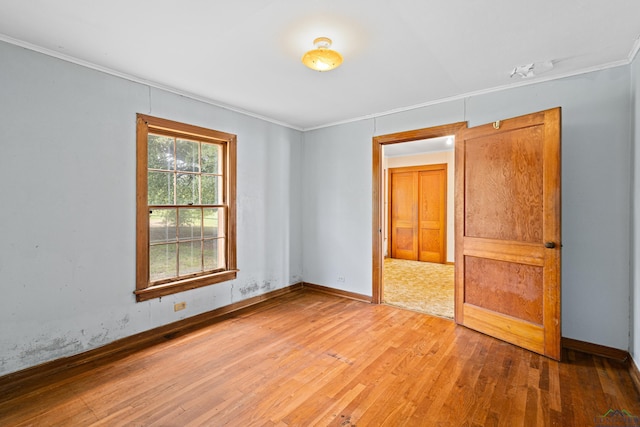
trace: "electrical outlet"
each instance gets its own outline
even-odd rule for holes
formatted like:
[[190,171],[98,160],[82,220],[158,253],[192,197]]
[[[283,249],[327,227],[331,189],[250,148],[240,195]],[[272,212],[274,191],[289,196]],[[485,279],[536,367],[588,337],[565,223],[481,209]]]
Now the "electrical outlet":
[[181,302],[179,303],[175,303],[174,306],[174,312],[181,311],[179,310],[184,310],[186,307],[186,302]]
[[341,276],[340,275],[337,279],[338,282],[344,283],[345,281],[345,277]]

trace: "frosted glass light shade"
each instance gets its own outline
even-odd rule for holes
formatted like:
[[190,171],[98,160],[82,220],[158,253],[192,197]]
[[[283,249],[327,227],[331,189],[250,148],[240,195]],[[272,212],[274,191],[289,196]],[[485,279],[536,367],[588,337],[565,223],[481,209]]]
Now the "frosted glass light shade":
[[342,63],[343,59],[340,53],[330,49],[332,41],[328,38],[325,37],[315,38],[314,43],[316,49],[306,52],[302,58],[303,64],[311,69],[318,71],[328,71],[338,67]]

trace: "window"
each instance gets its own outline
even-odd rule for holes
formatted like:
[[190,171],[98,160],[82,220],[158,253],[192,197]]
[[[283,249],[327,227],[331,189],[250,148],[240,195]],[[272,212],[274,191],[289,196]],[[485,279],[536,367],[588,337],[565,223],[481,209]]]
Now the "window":
[[224,281],[236,278],[235,240],[236,228],[235,209],[236,135],[138,114],[137,121],[137,281],[135,294],[138,302]]

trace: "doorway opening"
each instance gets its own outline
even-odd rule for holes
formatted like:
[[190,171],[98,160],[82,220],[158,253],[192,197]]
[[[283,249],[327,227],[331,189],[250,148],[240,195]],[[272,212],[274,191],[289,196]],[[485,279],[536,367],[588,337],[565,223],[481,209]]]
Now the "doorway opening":
[[443,317],[453,318],[454,308],[454,234],[453,135],[460,129],[467,126],[465,122],[380,136],[373,139],[373,302],[384,303]]
[[454,319],[454,251],[453,209],[454,135],[450,136],[383,146],[385,184],[384,195],[384,225],[383,234],[385,255],[383,273],[383,303],[442,317]]

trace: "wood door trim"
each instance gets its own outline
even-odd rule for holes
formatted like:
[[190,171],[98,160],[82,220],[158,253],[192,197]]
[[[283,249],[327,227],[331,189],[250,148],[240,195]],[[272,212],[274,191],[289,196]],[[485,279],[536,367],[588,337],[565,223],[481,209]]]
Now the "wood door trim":
[[372,302],[378,304],[382,302],[383,244],[382,234],[383,220],[382,216],[384,199],[382,178],[383,174],[383,168],[382,145],[392,144],[446,136],[455,134],[460,130],[467,127],[467,122],[457,122],[455,123],[377,136],[372,138],[372,228]]
[[447,163],[439,163],[437,164],[432,164],[413,166],[399,167],[389,168],[388,171],[390,174],[392,171],[395,173],[412,172],[440,170],[447,170]]
[[452,135],[462,128],[467,128],[467,122],[457,122],[449,124],[432,127],[400,132],[396,133],[377,136],[373,138],[375,143],[382,145],[400,143],[446,136]]

